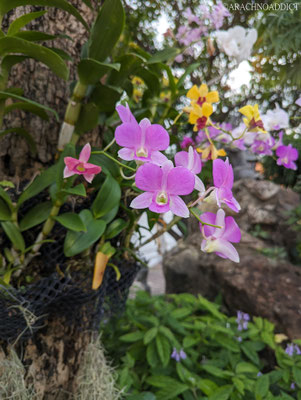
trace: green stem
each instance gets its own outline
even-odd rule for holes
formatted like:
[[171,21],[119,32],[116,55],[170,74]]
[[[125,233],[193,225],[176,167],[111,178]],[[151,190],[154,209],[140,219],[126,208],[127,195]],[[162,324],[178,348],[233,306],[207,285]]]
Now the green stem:
[[190,209],[190,213],[194,216],[195,216],[198,221],[203,225],[207,225],[208,226],[217,228],[221,229],[223,227],[216,225],[215,225],[208,223],[202,221],[195,211],[192,210],[194,209]]
[[[7,70],[3,69],[3,66],[1,66],[0,85],[0,89],[1,91],[5,91],[8,79],[9,73]],[[1,128],[3,123],[4,111],[5,107],[6,99],[2,99],[4,100],[0,100],[0,130]]]
[[105,156],[113,161],[123,168],[125,168],[133,172],[137,172],[135,171],[137,170],[124,164],[120,162],[113,157],[109,155],[109,154],[104,151],[94,151],[90,154],[101,154],[105,155]]

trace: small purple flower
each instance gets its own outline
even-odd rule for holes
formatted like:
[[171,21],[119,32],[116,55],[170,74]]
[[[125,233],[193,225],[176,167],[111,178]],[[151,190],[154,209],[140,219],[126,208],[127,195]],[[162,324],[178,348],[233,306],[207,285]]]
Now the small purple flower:
[[242,337],[238,336],[240,337],[237,337],[237,341],[240,342],[242,342],[243,338],[242,340]]
[[296,170],[297,166],[294,161],[298,160],[298,153],[297,149],[293,148],[291,144],[287,145],[289,146],[280,145],[282,146],[277,147],[276,152],[277,158],[278,156],[277,165],[282,165],[286,168]]
[[285,352],[288,356],[292,357],[294,354],[299,355],[301,355],[301,351],[298,345],[291,343],[292,344],[287,344],[287,348],[286,346]]
[[292,390],[296,389],[296,385],[293,381],[290,386],[290,387]]
[[213,182],[215,187],[211,194],[205,200],[208,202],[216,202],[220,208],[222,203],[226,204],[230,209],[238,213],[241,208],[237,200],[233,197],[232,190],[234,180],[233,169],[227,157],[226,161],[219,159],[215,159],[213,162]]
[[191,145],[194,145],[194,142],[192,138],[188,136],[184,136],[183,140],[181,141],[180,146],[183,150],[187,148]]
[[247,330],[248,326],[248,321],[249,323],[250,318],[249,314],[245,313],[241,311],[237,311],[237,317],[236,321],[238,325],[238,331]]
[[262,372],[259,371],[257,374],[257,377],[259,377],[263,375]]
[[296,104],[301,107],[301,97],[300,97],[296,100],[295,104]]
[[200,192],[202,193],[205,192],[205,187],[203,183],[199,177],[196,175],[201,172],[202,168],[202,164],[200,156],[197,152],[197,151],[192,149],[194,148],[190,146],[188,152],[184,151],[179,152],[175,154],[175,163],[177,167],[181,166],[186,168],[194,174],[195,178],[195,184],[194,188]]
[[179,363],[182,358],[183,360],[187,358],[187,357],[186,353],[182,350],[184,349],[180,349],[179,353],[174,346],[173,351],[171,355],[171,358],[175,359]]
[[138,124],[135,118],[127,105],[126,107],[122,106],[117,106],[116,109],[120,117],[122,124],[116,128],[115,135],[117,144],[125,148],[119,150],[118,155],[121,159],[128,161],[135,160],[146,162],[152,162],[161,166],[167,160],[166,156],[162,154],[159,150],[165,150],[169,145],[169,134],[161,125],[155,124],[152,125],[149,120],[145,118]]
[[176,215],[185,218],[189,218],[189,211],[185,203],[181,198],[180,195],[188,195],[193,191],[195,183],[194,175],[186,168],[182,167],[174,167],[172,161],[166,161],[161,168],[157,165],[149,163],[144,164],[138,168],[135,179],[136,186],[140,189],[146,192],[139,195],[132,201],[130,207],[138,209],[148,208],[152,211],[158,213],[163,213],[170,210]]
[[225,213],[223,209],[219,209],[216,215],[210,212],[203,213],[200,218],[203,222],[219,226],[222,228],[217,228],[206,225],[202,226],[200,223],[200,230],[204,235],[204,239],[201,245],[201,250],[208,253],[215,252],[219,256],[223,258],[227,258],[235,262],[239,262],[239,256],[237,251],[231,243],[238,243],[241,239],[241,234],[240,230],[233,217],[229,216],[225,218]]

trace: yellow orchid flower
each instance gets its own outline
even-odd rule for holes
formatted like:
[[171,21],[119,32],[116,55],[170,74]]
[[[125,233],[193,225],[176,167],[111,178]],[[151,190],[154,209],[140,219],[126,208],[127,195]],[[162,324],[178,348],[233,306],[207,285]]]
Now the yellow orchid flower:
[[239,112],[245,116],[247,118],[243,118],[243,120],[245,124],[249,131],[254,132],[258,132],[267,133],[264,128],[264,126],[260,116],[258,108],[258,103],[253,106],[249,105],[245,106],[240,109],[239,108]]
[[201,106],[206,102],[212,104],[210,103],[215,103],[219,101],[219,95],[217,91],[208,92],[208,88],[206,84],[202,84],[199,88],[195,85],[188,91],[186,96],[191,100],[192,104],[196,103]]
[[133,91],[133,97],[136,103],[137,101],[137,103],[142,99],[143,93],[143,91],[139,88],[134,88]]
[[224,149],[217,149],[213,143],[211,143],[204,149],[197,148],[197,152],[201,153],[202,155],[202,159],[204,160],[209,159],[214,160],[218,158],[218,157],[222,157],[226,156],[226,153]]
[[144,85],[144,81],[139,77],[138,76],[134,76],[132,79],[132,81],[131,81],[133,85],[138,86],[142,86]]
[[193,104],[193,106],[188,109],[187,107],[186,110],[190,112],[188,122],[194,125],[194,126],[193,130],[196,132],[204,128],[207,124],[209,116],[213,113],[213,108],[211,104],[206,102],[201,106],[197,104]]

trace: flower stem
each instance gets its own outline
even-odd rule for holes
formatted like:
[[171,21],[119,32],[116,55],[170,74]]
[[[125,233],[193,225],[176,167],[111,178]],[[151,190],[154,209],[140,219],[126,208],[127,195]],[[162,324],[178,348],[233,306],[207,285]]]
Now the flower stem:
[[101,154],[105,155],[105,156],[113,161],[123,168],[125,168],[133,172],[137,172],[135,171],[137,170],[124,164],[115,159],[115,158],[107,153],[103,150],[104,151],[94,151],[90,154]]
[[204,222],[205,221],[202,221],[195,211],[192,209],[190,209],[190,213],[203,225],[207,225],[208,226],[217,228],[221,229],[223,227],[216,225],[212,224]]

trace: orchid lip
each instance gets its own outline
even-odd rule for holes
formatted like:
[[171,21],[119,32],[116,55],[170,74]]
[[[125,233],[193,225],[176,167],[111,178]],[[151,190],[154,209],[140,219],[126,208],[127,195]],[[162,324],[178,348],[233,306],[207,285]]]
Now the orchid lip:
[[82,165],[84,164],[80,164],[76,167],[77,171],[82,172],[86,171],[85,170],[84,166]]
[[143,147],[139,148],[136,152],[136,156],[139,157],[147,157],[148,155],[148,154],[147,150]]
[[167,204],[168,200],[168,196],[167,196],[166,192],[163,191],[159,193],[156,197],[156,203],[159,205],[163,205]]

